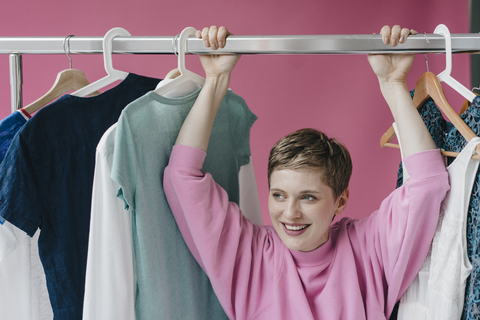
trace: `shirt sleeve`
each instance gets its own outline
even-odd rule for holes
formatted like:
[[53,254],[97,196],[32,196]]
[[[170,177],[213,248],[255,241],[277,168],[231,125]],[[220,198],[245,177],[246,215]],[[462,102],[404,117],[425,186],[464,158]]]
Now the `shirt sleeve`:
[[133,253],[132,225],[131,212],[124,209],[124,202],[116,196],[119,185],[110,178],[111,158],[106,154],[104,149],[97,149],[94,179],[93,184],[90,227],[86,273],[83,318],[84,320],[101,319],[109,319],[126,320],[135,318],[135,269]]
[[137,157],[138,151],[136,150],[134,137],[130,125],[128,117],[124,110],[119,119],[116,130],[115,143],[116,147],[115,147],[111,172],[111,177],[119,186],[117,196],[124,201],[125,209],[130,210],[135,210],[135,197],[138,173],[138,161]]
[[[360,221],[353,226],[350,231],[357,241],[357,251],[362,252],[365,267],[367,292],[374,292],[378,296],[373,299],[379,302],[389,316],[395,304],[404,293],[419,271],[427,254],[436,229],[442,202],[449,190],[448,175],[441,155],[438,150],[428,150],[405,158],[404,162],[411,176],[404,185],[393,192],[382,203],[379,209],[368,218]],[[376,280],[369,279],[368,274],[372,274]]]
[[229,319],[245,319],[256,310],[260,309],[265,301],[258,296],[263,287],[273,287],[274,270],[268,270],[272,267],[273,253],[273,244],[269,242],[266,229],[254,225],[244,217],[235,203],[228,201],[228,194],[215,182],[210,174],[201,172],[202,166],[206,153],[202,150],[187,146],[175,145],[172,151],[169,164],[165,169],[164,182],[164,188],[167,199],[187,245],[196,259],[209,277],[216,294]]
[[43,206],[41,192],[45,188],[48,181],[42,182],[37,176],[36,168],[41,167],[42,164],[34,161],[28,143],[26,143],[21,134],[17,134],[14,138],[11,145],[4,159],[0,165],[0,216],[25,232],[32,238],[36,231],[42,224],[43,212],[41,209]]
[[230,130],[232,144],[235,145],[235,153],[240,167],[248,164],[250,160],[250,129],[255,121],[257,120],[257,116],[251,112],[243,98],[229,90],[228,94],[226,94],[223,103],[227,104],[229,111],[229,124],[236,130]]

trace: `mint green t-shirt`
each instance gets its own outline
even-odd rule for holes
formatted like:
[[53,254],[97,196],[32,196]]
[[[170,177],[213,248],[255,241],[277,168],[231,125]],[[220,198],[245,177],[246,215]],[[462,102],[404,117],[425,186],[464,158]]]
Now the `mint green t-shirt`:
[[[120,185],[119,195],[125,202],[126,208],[132,211],[133,239],[135,255],[137,283],[135,306],[136,320],[153,319],[189,319],[199,319],[212,320],[227,318],[211,286],[209,280],[188,249],[177,226],[163,191],[163,172],[168,163],[171,151],[183,122],[194,103],[200,91],[178,98],[167,98],[157,94],[152,91],[128,105],[123,111],[118,122],[111,178]],[[216,182],[226,190],[230,201],[239,202],[239,187],[238,174],[241,166],[249,162],[250,150],[249,139],[250,129],[257,117],[249,109],[243,99],[228,89],[216,116],[203,170],[212,174]]]

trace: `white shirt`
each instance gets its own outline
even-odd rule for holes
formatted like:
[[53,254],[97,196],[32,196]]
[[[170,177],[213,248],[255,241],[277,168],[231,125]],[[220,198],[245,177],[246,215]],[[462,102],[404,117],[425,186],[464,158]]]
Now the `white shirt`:
[[38,252],[38,245],[39,229],[32,238],[23,231],[6,221],[0,227],[0,318],[3,320],[49,320],[53,319],[53,314],[47,290],[45,274],[40,259]]
[[114,149],[116,123],[105,132],[97,147],[92,197],[90,228],[86,273],[83,319],[111,320],[130,320],[135,319],[134,301],[136,281],[133,249],[131,211],[125,210],[123,201],[115,196],[120,186],[110,178],[110,171]]

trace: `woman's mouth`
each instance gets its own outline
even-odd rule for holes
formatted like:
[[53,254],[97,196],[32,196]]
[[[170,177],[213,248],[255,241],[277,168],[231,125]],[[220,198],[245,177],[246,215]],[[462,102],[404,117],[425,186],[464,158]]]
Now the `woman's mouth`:
[[298,236],[304,233],[310,225],[311,224],[287,224],[282,222],[283,227],[284,225],[284,230],[287,235],[292,236]]

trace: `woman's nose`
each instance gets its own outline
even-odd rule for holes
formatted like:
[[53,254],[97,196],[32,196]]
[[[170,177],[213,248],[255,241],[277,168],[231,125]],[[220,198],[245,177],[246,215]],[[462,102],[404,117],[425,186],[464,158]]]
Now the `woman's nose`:
[[293,220],[300,218],[301,216],[302,215],[297,203],[295,200],[290,200],[292,201],[288,201],[287,205],[284,211],[284,216],[288,219],[292,221]]

